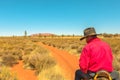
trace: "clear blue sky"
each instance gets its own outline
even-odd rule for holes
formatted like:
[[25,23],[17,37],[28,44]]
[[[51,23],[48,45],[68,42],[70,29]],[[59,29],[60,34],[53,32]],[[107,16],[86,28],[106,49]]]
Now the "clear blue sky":
[[24,35],[24,31],[26,30],[28,34],[41,33],[46,33],[65,34],[74,34],[81,35],[83,34],[83,30],[88,27],[91,26],[95,27],[97,33],[120,33],[120,0],[0,0],[0,36],[22,35]]

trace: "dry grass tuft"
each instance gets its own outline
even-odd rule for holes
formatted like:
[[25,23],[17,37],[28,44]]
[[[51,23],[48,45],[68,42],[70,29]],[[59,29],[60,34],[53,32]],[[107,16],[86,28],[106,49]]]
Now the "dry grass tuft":
[[0,79],[1,80],[18,80],[17,75],[16,77],[15,73],[10,72],[9,68],[4,66],[2,68],[1,66]]
[[56,65],[56,66],[46,69],[41,72],[38,77],[39,77],[39,80],[67,80],[64,76],[63,78],[63,74],[62,74],[60,69],[59,66]]

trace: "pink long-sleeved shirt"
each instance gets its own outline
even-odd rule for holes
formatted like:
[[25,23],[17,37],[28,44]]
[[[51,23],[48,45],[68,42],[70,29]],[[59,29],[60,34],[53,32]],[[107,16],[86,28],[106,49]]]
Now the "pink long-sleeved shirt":
[[84,47],[80,56],[79,63],[80,68],[84,73],[88,73],[86,72],[88,71],[96,72],[100,70],[105,70],[109,72],[112,72],[113,70],[112,62],[113,60],[112,51],[109,45],[98,38],[93,38],[95,39],[90,40],[85,47]]

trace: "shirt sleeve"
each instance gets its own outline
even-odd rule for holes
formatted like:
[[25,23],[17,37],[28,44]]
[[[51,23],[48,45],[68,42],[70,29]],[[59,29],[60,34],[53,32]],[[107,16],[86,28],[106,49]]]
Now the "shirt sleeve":
[[79,65],[80,69],[85,73],[87,73],[89,62],[89,51],[85,48],[84,47],[80,56],[79,63]]

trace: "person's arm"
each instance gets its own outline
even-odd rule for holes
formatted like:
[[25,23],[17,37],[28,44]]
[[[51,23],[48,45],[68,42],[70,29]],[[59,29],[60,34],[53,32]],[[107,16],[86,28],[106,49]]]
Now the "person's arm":
[[85,47],[82,51],[81,56],[80,54],[79,65],[80,69],[85,73],[87,73],[89,62],[89,54],[88,56],[89,52]]

